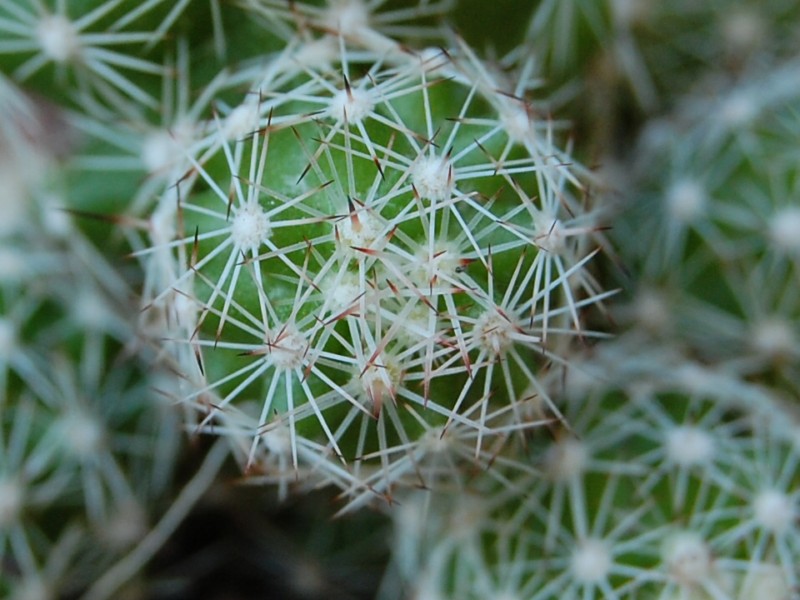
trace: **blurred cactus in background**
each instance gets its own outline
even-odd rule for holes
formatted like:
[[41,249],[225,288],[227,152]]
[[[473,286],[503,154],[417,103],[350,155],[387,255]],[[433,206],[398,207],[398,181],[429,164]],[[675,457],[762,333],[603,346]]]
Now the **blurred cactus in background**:
[[262,598],[790,600],[800,597],[800,408],[800,73],[795,2],[602,0],[179,0],[0,0],[0,596],[17,599]]

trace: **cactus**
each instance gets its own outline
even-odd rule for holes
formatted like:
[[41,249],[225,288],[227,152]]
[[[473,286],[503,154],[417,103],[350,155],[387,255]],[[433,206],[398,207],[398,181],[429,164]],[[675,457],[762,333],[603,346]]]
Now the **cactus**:
[[[0,546],[0,594],[14,598],[185,597],[211,591],[197,567],[166,592],[172,563],[193,564],[182,527],[209,527],[202,514],[232,525],[231,555],[267,554],[248,563],[253,597],[504,598],[792,599],[800,592],[800,426],[799,217],[795,150],[800,82],[791,31],[794,3],[717,0],[709,4],[568,0],[474,6],[467,0],[179,0],[0,1]],[[286,543],[261,519],[269,507],[298,505],[293,549],[283,557],[268,545]],[[327,568],[349,551],[360,559],[382,557],[385,572],[346,582]],[[241,569],[212,544],[206,570],[226,577]],[[286,575],[281,584],[264,583],[277,564]]]

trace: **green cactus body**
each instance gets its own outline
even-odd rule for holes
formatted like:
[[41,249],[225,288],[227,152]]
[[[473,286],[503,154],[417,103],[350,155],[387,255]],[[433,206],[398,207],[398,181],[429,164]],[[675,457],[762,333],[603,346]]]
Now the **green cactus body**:
[[[207,424],[230,406],[256,405],[248,465],[254,462],[261,435],[288,426],[293,466],[298,467],[297,437],[316,439],[346,463],[369,456],[381,459],[390,487],[389,452],[392,447],[411,447],[428,427],[446,427],[455,422],[475,428],[475,455],[499,427],[525,427],[518,407],[530,393],[555,410],[538,380],[541,364],[558,359],[559,341],[580,331],[579,311],[601,297],[581,271],[588,257],[584,241],[593,230],[586,217],[564,215],[578,180],[540,124],[525,117],[526,130],[508,129],[507,115],[526,111],[521,101],[495,93],[488,73],[439,51],[362,58],[340,38],[331,40],[337,54],[323,64],[298,68],[295,55],[280,55],[262,67],[272,79],[251,84],[243,103],[209,125],[210,149],[198,157],[187,154],[188,167],[174,215],[183,235],[165,244],[187,261],[174,283],[194,286],[187,294],[197,316],[196,328],[184,342],[199,348],[207,384],[186,398],[208,412]],[[245,107],[249,107],[250,123],[237,123]],[[404,407],[416,406],[413,417]]]

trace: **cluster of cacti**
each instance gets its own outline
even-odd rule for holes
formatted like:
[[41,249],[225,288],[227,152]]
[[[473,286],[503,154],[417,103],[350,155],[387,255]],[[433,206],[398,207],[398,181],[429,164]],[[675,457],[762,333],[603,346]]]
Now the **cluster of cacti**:
[[[800,212],[798,153],[800,74],[791,24],[800,14],[793,2],[585,0],[505,1],[495,7],[462,0],[78,0],[0,0],[0,594],[18,599],[182,597],[192,585],[158,593],[155,556],[213,482],[229,456],[242,483],[269,489],[285,502],[318,488],[333,489],[338,502],[308,530],[334,533],[329,518],[352,518],[376,508],[395,525],[373,550],[391,554],[382,582],[367,594],[382,598],[788,600],[800,594]],[[177,469],[185,440],[215,440],[202,465]],[[317,576],[296,567],[296,597],[333,597]],[[263,583],[254,598],[288,594],[285,587]]]

